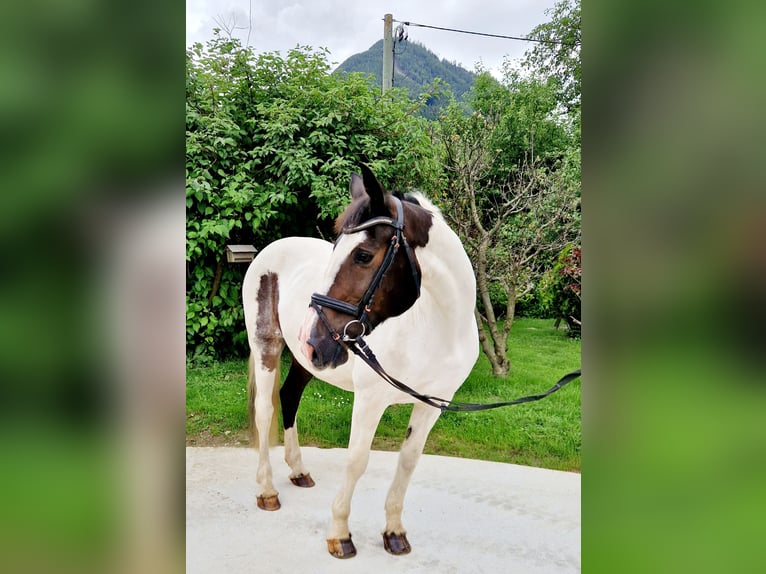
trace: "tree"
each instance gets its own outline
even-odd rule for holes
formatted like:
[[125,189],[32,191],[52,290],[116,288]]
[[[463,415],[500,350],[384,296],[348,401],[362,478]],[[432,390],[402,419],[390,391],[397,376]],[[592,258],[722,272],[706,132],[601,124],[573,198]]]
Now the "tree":
[[[516,300],[531,290],[562,248],[579,237],[579,145],[552,112],[557,104],[553,85],[535,80],[522,80],[516,75],[507,76],[504,86],[484,73],[475,86],[471,101],[474,111],[469,115],[454,101],[440,120],[437,135],[443,150],[443,163],[447,184],[440,198],[445,214],[462,239],[474,266],[477,278],[477,304],[476,314],[482,348],[490,361],[495,375],[506,375],[510,368],[507,352],[507,340],[513,321]],[[502,290],[507,300],[504,323],[494,312],[491,294],[493,286]]]
[[383,97],[360,74],[331,75],[326,51],[299,46],[283,56],[278,53],[255,54],[236,40],[218,34],[205,46],[196,43],[187,53],[186,106],[187,296],[187,346],[198,359],[244,354],[246,347],[239,293],[245,266],[224,265],[222,257],[227,243],[254,244],[257,249],[284,235],[331,236],[333,219],[346,203],[349,175],[364,160],[382,181],[389,188],[417,186],[430,191],[438,177],[439,164],[432,150],[426,120],[413,116],[419,106],[394,89]]
[[[580,0],[561,0],[550,13],[552,20],[535,28],[528,36],[539,40],[526,55],[523,65],[527,72],[523,77],[508,60],[503,64],[504,82],[499,82],[486,73],[480,73],[469,100],[473,114],[467,116],[456,103],[441,117],[437,137],[443,147],[443,161],[447,183],[442,202],[445,213],[460,234],[474,264],[477,277],[477,319],[482,347],[497,375],[505,375],[511,367],[507,358],[507,342],[514,316],[516,300],[533,289],[566,246],[580,242],[580,93],[581,77],[580,54]],[[499,289],[506,298],[505,321],[495,313],[491,295]]]
[[551,15],[551,20],[534,28],[528,37],[540,40],[526,55],[523,66],[536,76],[553,80],[557,87],[557,98],[561,103],[566,113],[579,124],[582,76],[580,55],[581,39],[581,15],[580,0],[561,0],[550,10],[545,12]]

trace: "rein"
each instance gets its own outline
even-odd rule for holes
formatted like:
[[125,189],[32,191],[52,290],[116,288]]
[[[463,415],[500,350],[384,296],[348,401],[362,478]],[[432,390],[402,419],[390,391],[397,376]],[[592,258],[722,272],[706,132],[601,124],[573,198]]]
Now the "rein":
[[[374,295],[388,269],[391,265],[400,247],[404,246],[419,296],[421,279],[412,251],[403,234],[404,225],[403,208],[399,198],[393,197],[397,211],[397,218],[383,217],[376,217],[356,226],[342,230],[341,234],[352,234],[379,225],[387,225],[393,227],[395,231],[383,260],[364,295],[356,306],[329,296],[315,293],[311,297],[311,305],[330,334],[333,340],[349,349],[363,361],[384,380],[397,389],[428,405],[446,412],[474,412],[536,401],[546,397],[581,376],[581,368],[566,374],[554,385],[544,392],[497,403],[470,403],[448,400],[419,393],[387,373],[380,364],[363,337],[372,330],[368,317]],[[329,322],[321,307],[327,307],[355,318],[345,324],[342,333],[338,333]],[[361,326],[361,332],[356,335],[348,334],[348,328],[353,325]]]
[[564,386],[581,376],[581,369],[565,374],[555,385],[542,393],[525,396],[508,401],[493,403],[472,403],[453,401],[419,393],[386,373],[369,347],[361,336],[351,340],[341,339],[343,343],[357,355],[381,377],[392,386],[428,405],[440,409],[443,413],[447,411],[456,412],[473,412],[493,409],[540,400],[557,391]]

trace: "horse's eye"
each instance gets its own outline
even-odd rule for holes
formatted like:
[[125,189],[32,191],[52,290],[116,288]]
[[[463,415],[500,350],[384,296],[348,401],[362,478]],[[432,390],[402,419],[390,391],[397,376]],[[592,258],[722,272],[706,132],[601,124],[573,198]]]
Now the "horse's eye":
[[358,250],[353,254],[353,259],[354,263],[359,264],[366,264],[373,260],[373,255],[370,253],[362,250]]

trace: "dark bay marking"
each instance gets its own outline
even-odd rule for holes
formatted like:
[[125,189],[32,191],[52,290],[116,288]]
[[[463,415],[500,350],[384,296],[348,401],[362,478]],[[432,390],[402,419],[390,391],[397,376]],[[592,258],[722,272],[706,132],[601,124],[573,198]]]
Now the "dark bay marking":
[[294,426],[298,407],[305,387],[312,377],[311,373],[306,370],[293,358],[288,374],[280,391],[280,400],[282,408],[283,418],[283,427],[285,430]]
[[406,195],[403,198],[403,203],[405,222],[405,235],[411,247],[423,247],[428,243],[429,233],[431,227],[433,223],[433,214],[421,207],[416,198]]
[[266,273],[260,277],[260,283],[257,295],[258,309],[255,334],[257,345],[261,350],[261,361],[265,368],[273,372],[278,365],[284,344],[278,316],[279,293],[278,288],[278,276],[274,273]]

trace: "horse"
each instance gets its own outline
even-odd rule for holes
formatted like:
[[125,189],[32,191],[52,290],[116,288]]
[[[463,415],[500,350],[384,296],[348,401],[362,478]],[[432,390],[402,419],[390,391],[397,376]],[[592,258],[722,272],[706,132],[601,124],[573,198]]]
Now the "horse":
[[[254,258],[245,275],[242,293],[250,353],[248,382],[250,410],[259,457],[256,478],[261,490],[257,497],[257,507],[271,512],[281,507],[272,479],[269,448],[276,438],[277,410],[281,403],[284,433],[284,456],[291,482],[300,488],[315,485],[302,460],[295,419],[302,393],[312,376],[354,393],[347,461],[341,487],[331,507],[332,517],[327,539],[328,552],[339,559],[356,555],[348,523],[353,492],[368,463],[374,433],[386,408],[392,404],[414,403],[400,452],[396,472],[385,501],[384,549],[395,556],[412,551],[402,521],[403,501],[412,475],[431,430],[442,411],[388,385],[371,368],[350,351],[348,341],[361,335],[391,376],[408,381],[420,394],[451,398],[469,374],[479,354],[478,327],[474,316],[475,278],[470,261],[457,235],[451,230],[438,209],[420,193],[392,194],[386,191],[366,165],[361,165],[361,176],[351,173],[349,205],[336,221],[337,240],[334,244],[317,238],[287,237],[269,244]],[[285,346],[291,351],[292,363],[280,389],[280,359]]]

